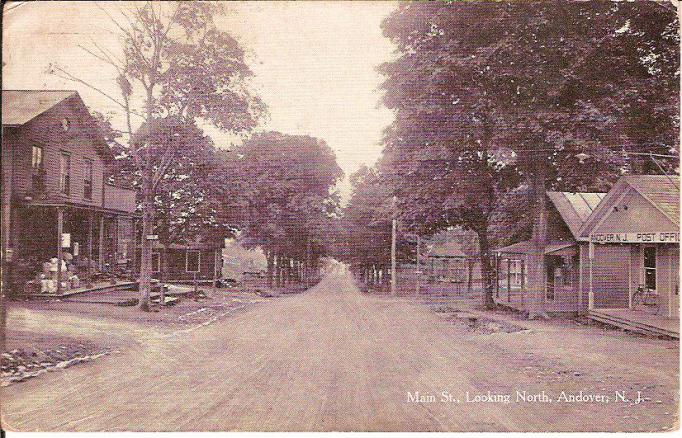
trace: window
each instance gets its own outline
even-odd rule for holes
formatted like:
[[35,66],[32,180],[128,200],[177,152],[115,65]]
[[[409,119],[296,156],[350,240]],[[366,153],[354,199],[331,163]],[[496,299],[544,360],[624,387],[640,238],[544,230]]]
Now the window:
[[511,287],[521,288],[525,283],[526,272],[523,266],[523,260],[510,260],[509,268],[510,282]]
[[71,157],[69,153],[63,152],[60,155],[60,193],[67,195],[71,194],[70,193],[70,177]]
[[92,199],[93,193],[93,161],[89,159],[84,160],[84,197],[87,199]]
[[193,273],[198,273],[200,270],[200,251],[187,251],[186,256],[186,272]]
[[153,252],[152,255],[152,272],[157,273],[161,272],[160,271],[161,260],[159,252]]
[[32,187],[34,191],[44,191],[44,177],[43,154],[43,148],[39,146],[32,146],[32,160],[31,169]]
[[656,290],[656,247],[652,246],[644,247],[644,275],[645,285],[648,289],[652,290]]
[[42,170],[43,166],[43,148],[39,146],[33,146],[32,149],[32,168],[34,171],[37,170]]

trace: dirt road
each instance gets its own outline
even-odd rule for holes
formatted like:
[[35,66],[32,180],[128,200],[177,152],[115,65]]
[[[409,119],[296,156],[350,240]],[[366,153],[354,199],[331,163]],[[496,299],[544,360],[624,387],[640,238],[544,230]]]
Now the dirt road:
[[[659,430],[677,427],[677,343],[636,337],[587,327],[561,327],[544,331],[538,328],[514,333],[477,334],[441,318],[428,307],[409,300],[361,295],[346,272],[328,274],[319,285],[303,294],[276,299],[208,326],[175,334],[135,331],[136,340],[119,354],[2,388],[2,417],[4,429],[50,431],[155,430],[450,430],[454,431],[513,430]],[[566,396],[590,396],[588,401],[559,401],[563,390]],[[535,402],[518,400],[518,393],[537,394]],[[615,391],[624,391],[630,402],[616,400]],[[640,390],[642,403],[633,403]],[[598,401],[600,395],[611,401]]]

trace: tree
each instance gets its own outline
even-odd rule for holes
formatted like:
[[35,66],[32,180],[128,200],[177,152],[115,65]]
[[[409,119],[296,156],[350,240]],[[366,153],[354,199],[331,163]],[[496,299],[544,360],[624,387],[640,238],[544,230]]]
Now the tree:
[[[219,240],[233,236],[236,230],[234,226],[235,220],[221,203],[222,199],[218,194],[223,190],[224,181],[221,176],[223,170],[212,140],[208,137],[194,124],[177,119],[182,125],[167,127],[168,131],[173,137],[164,141],[164,146],[172,141],[181,142],[175,147],[177,151],[176,158],[167,168],[156,188],[154,202],[156,212],[153,233],[159,236],[158,242],[164,247],[177,243],[186,243],[197,240]],[[100,121],[101,129],[116,158],[110,180],[115,184],[136,187],[141,186],[141,176],[125,146],[116,141],[118,135],[101,115],[95,115]],[[169,118],[160,120],[166,124],[171,123],[174,119]],[[142,199],[138,196],[138,208],[141,209]],[[165,252],[160,263],[165,263]]]
[[[419,194],[414,187],[422,187],[420,206],[406,209],[428,224],[469,221],[472,216],[480,230],[489,228],[489,219],[500,216],[500,207],[528,204],[498,201],[523,192],[506,182],[514,173],[524,178],[535,207],[534,239],[536,252],[530,275],[537,291],[542,290],[544,276],[545,194],[546,188],[583,189],[609,186],[621,173],[637,167],[641,159],[622,153],[629,146],[645,152],[657,147],[645,142],[641,134],[659,132],[656,136],[666,142],[665,151],[678,141],[679,39],[675,9],[662,2],[627,2],[560,2],[420,4],[404,4],[384,22],[384,32],[397,44],[401,57],[381,68],[387,78],[385,103],[398,111],[396,122],[385,138],[389,168],[405,167],[401,172],[416,181],[406,190],[412,198]],[[492,304],[491,290],[487,287],[486,304]],[[431,169],[416,163],[434,163]]]
[[[144,237],[152,233],[155,221],[155,203],[156,191],[167,170],[180,157],[182,142],[168,141],[176,136],[175,129],[182,130],[196,122],[210,124],[224,131],[245,132],[255,127],[264,109],[262,102],[248,89],[246,80],[253,74],[245,63],[243,51],[235,39],[215,26],[212,16],[223,12],[221,5],[201,2],[182,2],[162,4],[147,2],[142,5],[134,5],[132,11],[119,10],[121,18],[117,19],[104,8],[99,8],[109,17],[119,33],[122,45],[122,53],[114,53],[93,42],[93,47],[83,49],[98,60],[113,67],[118,72],[117,85],[121,97],[115,97],[101,88],[84,81],[64,67],[52,64],[49,71],[60,77],[80,83],[97,91],[120,107],[125,118],[127,139],[127,151],[139,172],[143,221],[142,232]],[[151,242],[143,237],[140,273],[140,308],[148,311],[151,274]]]
[[391,194],[387,185],[382,182],[379,173],[376,168],[363,166],[350,176],[352,191],[348,204],[343,209],[341,230],[344,234],[344,250],[338,253],[339,258],[347,263],[366,280],[370,280],[377,270],[390,264],[391,228],[391,212],[390,203]]
[[234,214],[239,217],[244,243],[249,247],[261,246],[266,254],[268,262],[268,276],[271,282],[276,276],[274,270],[280,263],[275,264],[275,260],[305,261],[307,275],[325,252],[326,234],[338,208],[338,194],[332,190],[343,175],[336,161],[334,153],[323,140],[303,135],[288,135],[275,132],[258,133],[224,156],[225,164],[225,177],[231,181],[229,185],[232,189],[223,194],[224,203],[241,212]]
[[[427,236],[452,226],[459,225],[477,234],[485,291],[483,295],[485,306],[493,307],[494,276],[489,233],[492,219],[501,198],[517,184],[518,172],[505,155],[497,153],[495,127],[503,116],[494,111],[495,96],[486,91],[487,78],[467,64],[466,58],[475,52],[461,49],[451,40],[444,40],[442,27],[455,29],[463,34],[452,38],[467,40],[472,28],[450,9],[430,4],[402,5],[383,23],[384,32],[398,47],[399,56],[395,61],[382,65],[380,70],[386,76],[384,104],[396,111],[396,120],[384,133],[385,146],[380,168],[400,201],[401,219],[422,235]],[[487,24],[488,39],[499,38],[502,28]],[[475,10],[482,8],[480,3],[466,6]]]

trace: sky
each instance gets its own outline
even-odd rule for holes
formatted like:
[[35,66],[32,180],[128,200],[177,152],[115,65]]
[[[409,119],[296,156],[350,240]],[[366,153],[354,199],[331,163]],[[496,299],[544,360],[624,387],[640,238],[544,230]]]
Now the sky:
[[[339,185],[344,200],[348,199],[350,188],[347,177],[363,164],[372,165],[380,155],[382,130],[393,120],[392,112],[379,104],[381,78],[375,67],[393,57],[393,45],[383,36],[380,26],[382,20],[398,5],[394,2],[320,2],[251,2],[229,3],[226,15],[217,19],[218,27],[234,36],[246,51],[248,62],[254,72],[253,87],[268,106],[269,117],[259,129],[314,136],[325,140],[334,151],[347,179]],[[5,5],[3,33],[3,89],[76,89],[90,108],[105,113],[114,113],[114,124],[122,123],[119,107],[86,86],[58,78],[47,73],[48,64],[55,63],[107,92],[116,93],[114,70],[86,53],[80,46],[92,47],[94,43],[116,51],[120,47],[113,26],[103,11],[89,2],[22,2]],[[207,130],[218,147],[230,147],[235,138],[213,130]],[[115,15],[118,4],[106,2],[100,5]]]

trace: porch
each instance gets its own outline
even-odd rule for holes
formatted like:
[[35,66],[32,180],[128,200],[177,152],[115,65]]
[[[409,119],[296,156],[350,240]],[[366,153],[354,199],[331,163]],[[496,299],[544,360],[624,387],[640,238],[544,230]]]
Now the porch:
[[651,313],[644,310],[622,309],[590,309],[587,317],[593,320],[636,332],[647,334],[668,336],[679,339],[680,329],[680,324],[679,317],[672,318],[665,316]]
[[13,294],[38,295],[46,293],[53,296],[75,291],[95,289],[102,284],[112,284],[112,279],[129,280],[133,254],[132,247],[134,231],[134,221],[132,215],[101,207],[69,204],[52,204],[45,202],[17,202],[12,205],[11,240],[14,251],[10,275]]

